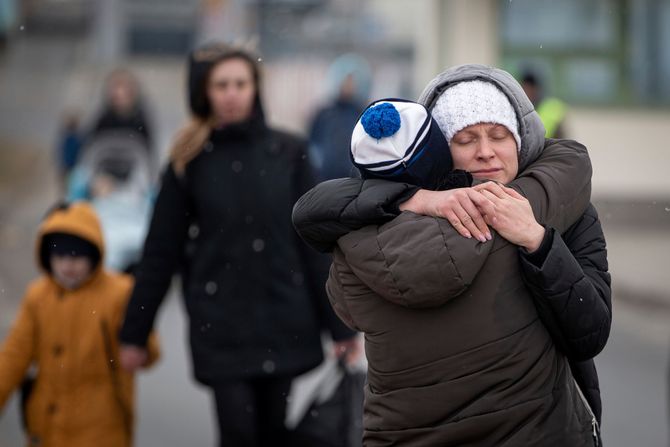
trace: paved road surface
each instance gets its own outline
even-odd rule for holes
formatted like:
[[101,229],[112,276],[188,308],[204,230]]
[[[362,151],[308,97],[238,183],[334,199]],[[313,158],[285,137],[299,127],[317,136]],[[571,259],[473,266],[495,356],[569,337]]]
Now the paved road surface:
[[[601,377],[604,400],[604,440],[607,447],[668,447],[666,398],[668,393],[667,388],[668,346],[667,316],[643,311],[621,304],[617,310],[616,323],[608,346],[597,361]],[[169,447],[214,446],[214,427],[210,397],[190,380],[190,364],[185,346],[185,328],[181,302],[173,296],[167,301],[160,318],[160,330],[164,351],[163,361],[152,371],[141,375],[139,383],[139,421],[137,447]],[[13,447],[21,445],[15,401],[11,401],[0,419],[0,447]]]

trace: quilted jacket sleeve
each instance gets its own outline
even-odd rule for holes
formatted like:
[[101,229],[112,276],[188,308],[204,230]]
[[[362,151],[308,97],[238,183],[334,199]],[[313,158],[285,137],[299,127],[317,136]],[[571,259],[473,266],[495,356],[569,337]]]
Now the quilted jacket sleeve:
[[510,185],[527,198],[533,209],[536,218],[539,223],[554,227],[561,233],[565,231],[582,216],[590,203],[592,168],[587,149],[580,143],[570,140],[553,140],[547,139],[543,150],[542,155],[519,175]]
[[326,291],[331,305],[336,315],[351,329],[358,331],[363,331],[354,318],[347,303],[347,300],[358,295],[365,295],[371,291],[360,279],[355,276],[345,260],[342,251],[336,247],[333,252],[333,263],[331,264],[329,276],[326,285]]
[[[298,200],[293,211],[293,220],[296,230],[304,241],[314,249],[324,252],[332,251],[338,239],[348,233],[369,225],[379,225],[391,220],[401,213],[397,206],[410,198],[418,189],[415,185],[378,180],[364,180],[356,178],[347,178],[323,182],[312,189]],[[571,140],[554,140],[548,139],[540,156],[513,181],[509,184],[527,198],[533,208],[536,218],[540,223],[552,226],[563,232],[583,214],[590,200],[592,167],[587,149],[579,143]]]
[[591,359],[603,350],[609,335],[612,317],[611,291],[605,238],[595,209],[591,205],[584,215],[563,237],[554,229],[547,229],[547,250],[540,259],[536,259],[521,250],[520,261],[525,282],[531,291],[542,320],[560,349],[572,360],[581,361]]
[[346,235],[338,241],[338,247],[353,274],[376,293],[391,302],[408,308],[427,308],[440,306],[464,292],[472,282],[492,249],[494,242],[481,243],[475,240],[461,237],[446,220],[405,212],[391,222],[382,226],[369,226]]
[[357,178],[343,178],[324,182],[314,187],[299,199],[293,208],[293,221],[295,229],[303,240],[311,247],[321,252],[329,252],[333,250],[339,238],[352,231],[357,230],[367,225],[382,224],[395,218],[399,213],[394,204],[407,200],[418,188],[408,184],[377,180],[364,180]]

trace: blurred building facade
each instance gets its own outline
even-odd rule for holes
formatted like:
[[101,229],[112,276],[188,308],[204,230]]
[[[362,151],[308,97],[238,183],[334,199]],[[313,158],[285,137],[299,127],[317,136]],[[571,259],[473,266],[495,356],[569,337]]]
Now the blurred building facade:
[[670,160],[667,139],[670,126],[670,39],[670,2],[663,0],[570,0],[558,2],[543,0],[429,0],[421,3],[422,27],[417,26],[417,57],[415,84],[417,91],[432,75],[449,66],[462,63],[482,63],[500,66],[517,75],[526,68],[533,68],[544,77],[550,94],[559,97],[569,104],[566,129],[569,136],[584,143],[589,148],[594,167],[593,197],[602,199],[667,200],[670,193],[670,177],[666,173]]
[[[254,47],[265,61],[265,93],[270,119],[279,125],[302,132],[314,109],[325,100],[324,80],[327,67],[336,56],[349,52],[359,53],[371,63],[374,75],[371,98],[387,96],[416,98],[427,81],[447,67],[462,63],[481,63],[500,66],[517,75],[530,68],[543,79],[547,93],[561,99],[569,105],[565,132],[589,147],[594,164],[594,196],[659,197],[670,191],[670,177],[664,173],[670,162],[665,133],[670,121],[670,7],[669,0],[466,0],[424,0],[413,2],[396,0],[3,0],[2,29],[10,44],[20,25],[33,32],[79,34],[88,55],[88,71],[159,56],[162,70],[176,65],[193,46],[213,38]],[[148,70],[152,75],[182,82],[180,76]]]

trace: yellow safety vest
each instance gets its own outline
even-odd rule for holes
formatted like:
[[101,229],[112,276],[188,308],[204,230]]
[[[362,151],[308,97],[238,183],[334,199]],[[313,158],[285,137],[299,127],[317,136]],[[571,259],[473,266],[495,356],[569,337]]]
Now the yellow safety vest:
[[553,138],[559,126],[564,119],[567,111],[566,104],[557,98],[550,97],[543,100],[536,109],[546,130],[546,138]]

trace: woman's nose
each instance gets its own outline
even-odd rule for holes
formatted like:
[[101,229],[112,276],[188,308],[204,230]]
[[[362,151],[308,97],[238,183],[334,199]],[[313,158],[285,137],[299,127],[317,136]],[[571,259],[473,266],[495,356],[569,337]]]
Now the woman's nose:
[[490,142],[485,138],[481,138],[479,142],[477,150],[477,157],[481,159],[490,159],[495,156],[495,152]]

